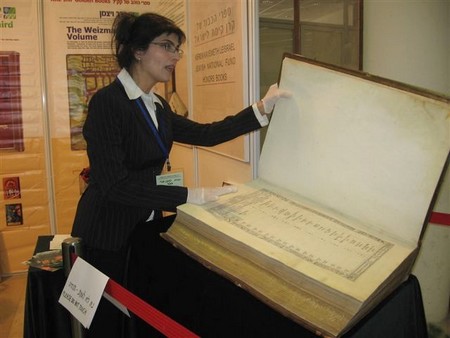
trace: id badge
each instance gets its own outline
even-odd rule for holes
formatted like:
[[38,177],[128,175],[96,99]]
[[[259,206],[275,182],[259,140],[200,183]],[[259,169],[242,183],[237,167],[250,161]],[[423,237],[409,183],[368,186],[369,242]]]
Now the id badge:
[[184,182],[183,171],[181,170],[171,170],[173,171],[162,173],[161,175],[157,175],[156,178],[156,184],[158,185],[173,186],[184,186]]

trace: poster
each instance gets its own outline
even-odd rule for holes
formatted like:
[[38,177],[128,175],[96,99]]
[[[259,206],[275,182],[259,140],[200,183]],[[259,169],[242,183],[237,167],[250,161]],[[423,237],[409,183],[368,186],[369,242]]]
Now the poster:
[[112,81],[120,70],[116,64],[111,43],[112,30],[111,26],[118,13],[122,11],[140,13],[153,11],[171,18],[181,26],[184,22],[183,2],[178,1],[112,0],[44,0],[45,39],[46,43],[46,63],[48,64],[49,92],[58,94],[49,97],[49,104],[57,114],[53,116],[52,130],[55,137],[71,135],[71,150],[85,150],[79,131],[83,124],[86,114],[87,105],[92,94]]
[[82,130],[88,111],[88,104],[92,96],[100,89],[112,83],[120,70],[116,64],[114,56],[109,54],[66,54],[67,81],[70,127],[71,150],[82,150],[86,149],[86,143],[82,135]]
[[[48,164],[46,160],[46,135],[45,131],[46,119],[43,107],[42,60],[40,52],[39,17],[38,0],[0,0],[0,174],[2,181],[2,205],[0,209],[0,229],[2,240],[0,247],[0,270],[9,271],[1,267],[12,266],[11,271],[22,260],[17,257],[35,243],[34,236],[50,232],[50,217],[47,180],[48,176]],[[11,263],[5,263],[6,257],[10,257]],[[2,251],[8,251],[8,255],[4,255]],[[22,224],[25,227],[15,227]]]
[[6,225],[9,226],[22,225],[23,223],[22,205],[21,203],[18,203],[14,204],[7,204],[5,205],[6,215]]
[[[24,151],[21,99],[21,89],[20,52],[9,50],[0,50],[0,139],[0,151]],[[4,10],[4,17],[14,19],[16,13],[10,7]]]
[[[88,101],[96,91],[112,82],[120,70],[113,55],[113,47],[111,43],[113,22],[118,13],[123,11],[136,13],[153,12],[169,17],[183,29],[185,25],[185,2],[180,0],[65,0],[43,0],[43,12],[46,70],[48,97],[47,101],[49,114],[52,155],[56,211],[56,222],[59,232],[66,233],[70,232],[78,200],[80,196],[79,175],[89,165],[86,153],[86,144],[81,133],[87,114]],[[186,81],[185,68],[186,61],[182,60],[177,67],[177,77]],[[167,86],[162,85],[157,89],[163,96]]]
[[[193,89],[193,116],[196,121],[203,122],[210,122],[220,120],[229,115],[234,115],[246,106],[244,94],[246,90],[245,85],[247,81],[244,77],[244,61],[248,52],[244,49],[244,42],[245,30],[243,16],[245,2],[240,0],[219,0],[211,2],[203,0],[194,0],[189,2],[190,6],[190,15],[189,20],[191,36],[192,54]],[[214,151],[245,161],[249,161],[249,136],[243,136],[229,142],[214,147]]]
[[5,200],[12,199],[20,199],[21,197],[20,182],[20,178],[18,177],[3,177],[3,195]]

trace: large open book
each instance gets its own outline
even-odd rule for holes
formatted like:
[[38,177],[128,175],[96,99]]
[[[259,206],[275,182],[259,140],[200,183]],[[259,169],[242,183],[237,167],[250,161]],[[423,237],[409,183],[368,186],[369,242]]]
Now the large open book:
[[259,163],[259,177],[251,182],[240,185],[237,193],[223,196],[217,201],[202,206],[187,204],[180,206],[174,223],[163,236],[185,252],[234,282],[285,315],[322,336],[339,336],[346,332],[408,277],[420,247],[420,241],[441,178],[447,163],[450,146],[450,99],[364,74],[345,71],[292,55],[284,55],[279,87],[292,91],[294,97],[278,101],[269,127]]

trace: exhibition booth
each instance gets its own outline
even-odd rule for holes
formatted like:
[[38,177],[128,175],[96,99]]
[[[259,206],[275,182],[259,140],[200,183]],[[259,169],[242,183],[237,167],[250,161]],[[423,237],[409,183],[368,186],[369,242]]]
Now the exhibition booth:
[[[111,53],[111,24],[119,11],[142,13],[152,11],[169,17],[186,32],[187,42],[181,47],[185,52],[169,82],[157,86],[154,90],[167,100],[175,113],[198,122],[212,122],[237,112],[261,98],[271,84],[280,80],[283,54],[295,51],[294,41],[284,39],[288,34],[300,39],[315,60],[322,56],[309,44],[334,24],[335,16],[319,17],[301,27],[306,34],[294,33],[291,21],[306,19],[295,14],[303,6],[308,14],[317,14],[307,1],[293,1],[286,14],[278,10],[271,11],[272,3],[253,0],[204,1],[200,0],[109,0],[6,0],[1,3],[0,36],[1,99],[0,170],[3,186],[0,214],[0,278],[21,273],[28,275],[24,321],[25,337],[64,337],[71,329],[71,314],[57,303],[67,278],[63,271],[49,272],[25,264],[34,254],[49,250],[49,244],[54,235],[70,234],[78,201],[87,184],[85,173],[89,165],[82,131],[89,101],[93,94],[113,81],[120,70]],[[231,278],[181,251],[156,233],[147,233],[153,251],[168,258],[164,263],[148,267],[164,276],[156,293],[144,300],[199,336],[225,337],[242,335],[263,337],[284,336],[314,337],[322,334],[251,292]],[[412,5],[406,0],[392,4],[361,0],[339,4],[339,15],[359,29],[358,60],[353,62],[360,71],[417,87],[449,101],[450,83],[448,36],[450,9],[448,3]],[[411,275],[344,336],[349,337],[388,336],[394,332],[400,337],[426,337],[427,321],[440,321],[447,315],[450,295],[450,263],[447,258],[450,239],[450,185],[448,173],[440,179],[438,193],[432,198],[433,207],[423,220],[427,220],[420,236],[420,251],[411,269]],[[259,177],[260,153],[266,138],[266,128],[210,148],[174,143],[171,153],[172,168],[183,173],[184,185],[190,187],[220,186],[229,183],[244,184]],[[169,213],[160,226],[165,231],[171,226],[174,217]],[[424,52],[408,61],[403,56],[418,50]],[[324,87],[323,100],[333,100],[333,95]],[[416,26],[418,16],[423,20],[423,27]],[[434,13],[429,18],[420,16],[427,11]],[[446,12],[442,20],[431,19]],[[449,144],[450,129],[443,143]],[[342,42],[342,56],[348,44]],[[414,39],[405,39],[406,30]]]

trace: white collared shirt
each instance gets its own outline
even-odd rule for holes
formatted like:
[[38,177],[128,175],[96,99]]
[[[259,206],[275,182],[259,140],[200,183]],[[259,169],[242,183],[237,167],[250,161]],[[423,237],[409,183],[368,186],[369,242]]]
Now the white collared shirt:
[[131,76],[125,68],[123,68],[118,75],[118,77],[124,87],[128,97],[131,101],[142,97],[144,103],[157,129],[158,127],[158,122],[156,116],[156,107],[155,103],[159,103],[163,107],[162,103],[156,95],[151,91],[148,93],[143,92],[140,88],[135,82]]

